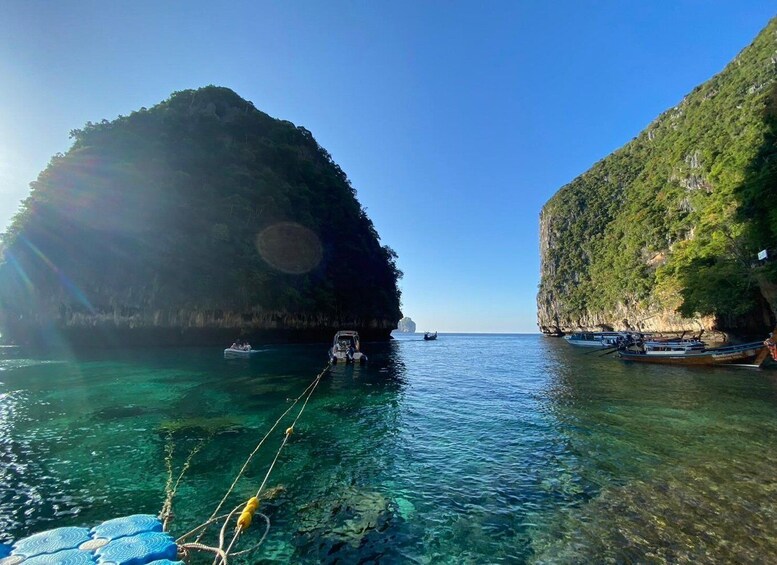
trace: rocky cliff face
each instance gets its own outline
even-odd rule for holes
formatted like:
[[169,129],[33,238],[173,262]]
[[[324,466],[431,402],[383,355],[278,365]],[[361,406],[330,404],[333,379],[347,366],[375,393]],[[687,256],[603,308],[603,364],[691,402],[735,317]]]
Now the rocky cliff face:
[[31,186],[31,192],[3,239],[3,261],[0,265],[0,332],[17,343],[58,343],[74,345],[147,344],[210,344],[230,342],[237,336],[256,339],[330,339],[337,329],[358,329],[365,339],[387,339],[400,317],[395,252],[380,243],[377,232],[358,201],[346,175],[306,129],[267,116],[228,89],[211,87],[175,93],[160,105],[72,132],[73,146],[65,155],[57,155]]
[[548,334],[598,328],[658,330],[717,330],[742,334],[766,331],[774,322],[776,267],[756,261],[757,250],[777,245],[777,205],[772,196],[777,176],[777,20],[773,20],[753,42],[724,71],[699,87],[649,125],[639,136],[561,189],[543,208],[540,218],[541,282],[537,299],[539,328]]

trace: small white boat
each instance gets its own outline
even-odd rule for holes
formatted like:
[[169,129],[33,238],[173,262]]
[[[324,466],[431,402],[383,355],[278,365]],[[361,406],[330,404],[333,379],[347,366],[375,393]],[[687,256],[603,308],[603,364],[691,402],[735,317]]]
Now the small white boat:
[[261,350],[255,349],[245,349],[235,348],[229,347],[224,350],[224,357],[249,357],[259,352]]
[[360,351],[360,345],[359,336],[356,331],[346,330],[341,330],[336,333],[333,340],[333,344],[328,353],[331,364],[344,363],[358,363],[363,364],[367,362],[367,356]]

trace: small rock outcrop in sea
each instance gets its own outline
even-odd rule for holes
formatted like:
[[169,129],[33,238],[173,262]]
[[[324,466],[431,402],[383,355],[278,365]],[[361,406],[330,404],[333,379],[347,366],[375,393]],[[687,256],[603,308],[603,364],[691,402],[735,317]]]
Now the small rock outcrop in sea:
[[400,318],[397,255],[381,241],[344,172],[305,128],[266,115],[227,88],[213,87],[177,92],[159,105],[70,132],[74,143],[65,155],[56,155],[31,186],[31,191],[3,238],[3,261],[0,267],[0,332],[13,342],[76,345],[193,344],[228,344],[238,337],[254,340],[329,339],[338,328],[357,329],[364,339],[387,339]]
[[403,317],[398,323],[397,327],[397,331],[405,333],[416,333],[416,323],[409,317]]
[[777,262],[757,260],[759,250],[777,248],[777,201],[772,197],[777,180],[777,87],[777,18],[719,74],[696,88],[674,107],[663,113],[638,136],[565,186],[544,207],[540,216],[541,281],[537,298],[539,327],[544,333],[556,335],[581,329],[594,330],[603,326],[659,331],[716,329],[732,333],[762,335],[773,327],[777,311]]

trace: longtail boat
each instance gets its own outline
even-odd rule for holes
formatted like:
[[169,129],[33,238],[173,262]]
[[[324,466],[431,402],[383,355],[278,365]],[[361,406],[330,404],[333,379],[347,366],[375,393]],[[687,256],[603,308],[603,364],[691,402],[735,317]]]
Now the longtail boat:
[[709,349],[696,347],[690,347],[686,344],[681,344],[673,351],[671,347],[671,342],[665,342],[662,348],[653,348],[639,345],[636,349],[632,347],[619,351],[618,354],[623,361],[647,363],[683,365],[720,365],[756,367],[761,367],[769,355],[769,350],[764,342],[755,342],[721,347]]
[[626,340],[631,335],[627,332],[575,332],[563,337],[568,344],[579,347],[606,348],[612,347]]

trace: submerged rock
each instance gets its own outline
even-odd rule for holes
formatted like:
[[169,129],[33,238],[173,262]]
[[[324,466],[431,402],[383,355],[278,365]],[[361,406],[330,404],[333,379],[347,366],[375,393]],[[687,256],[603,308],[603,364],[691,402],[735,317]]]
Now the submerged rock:
[[297,543],[301,545],[317,544],[319,554],[328,555],[342,550],[346,547],[357,548],[363,545],[371,534],[383,532],[388,529],[392,521],[397,519],[397,507],[391,500],[378,492],[349,487],[339,493],[333,498],[318,500],[302,508],[300,512],[300,523]]
[[189,436],[200,437],[207,437],[216,435],[222,433],[237,433],[245,430],[245,427],[234,418],[226,417],[195,417],[182,419],[170,420],[162,422],[157,429],[158,433],[166,435],[171,434],[176,435],[180,434]]

